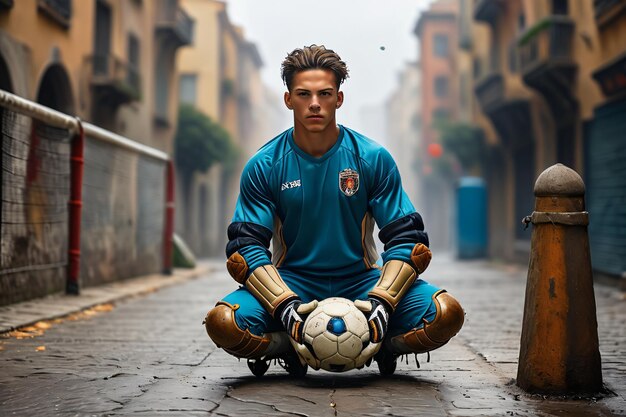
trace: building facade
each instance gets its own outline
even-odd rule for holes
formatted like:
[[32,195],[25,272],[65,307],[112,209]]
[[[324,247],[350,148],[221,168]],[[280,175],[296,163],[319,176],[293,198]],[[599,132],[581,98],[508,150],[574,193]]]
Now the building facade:
[[527,261],[530,247],[530,229],[525,232],[519,220],[533,211],[534,201],[533,188],[536,177],[546,168],[556,163],[562,163],[579,172],[587,184],[587,206],[590,213],[589,231],[594,270],[617,277],[626,272],[626,231],[624,224],[624,202],[626,186],[623,173],[626,168],[624,121],[626,82],[626,12],[626,6],[621,2],[599,0],[582,2],[569,0],[538,2],[527,0],[475,0],[471,6],[472,21],[471,35],[485,36],[476,29],[488,29],[488,53],[470,48],[475,64],[474,90],[481,111],[474,113],[473,119],[484,126],[484,116],[493,129],[485,169],[490,195],[491,256]]
[[177,103],[176,69],[173,64],[176,52],[180,47],[192,43],[193,22],[175,0],[160,0],[148,2],[116,0],[74,1],[25,0],[17,2],[5,2],[0,9],[0,85],[3,89],[90,122],[109,130],[170,153],[173,148]]
[[193,47],[185,49],[180,55],[178,62],[180,70],[180,96],[182,102],[193,105],[200,111],[225,128],[239,152],[238,160],[227,170],[220,164],[215,164],[205,173],[195,173],[188,197],[181,192],[186,188],[179,182],[177,201],[180,209],[177,218],[177,231],[185,238],[196,253],[202,256],[223,256],[226,239],[226,229],[231,219],[238,194],[240,173],[250,156],[277,132],[277,110],[274,103],[268,103],[268,92],[261,80],[260,70],[264,64],[255,44],[246,39],[243,29],[233,24],[228,16],[226,3],[215,0],[184,0],[183,5],[198,24],[198,42]]

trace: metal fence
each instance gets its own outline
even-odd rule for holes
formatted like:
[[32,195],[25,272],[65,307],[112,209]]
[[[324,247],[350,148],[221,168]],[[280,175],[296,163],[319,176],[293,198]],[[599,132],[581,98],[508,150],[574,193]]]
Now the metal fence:
[[[65,282],[64,268],[67,263],[67,232],[68,228],[67,203],[69,196],[70,163],[69,152],[70,132],[43,124],[25,115],[4,108],[0,110],[1,118],[2,140],[1,185],[0,192],[2,205],[0,213],[0,302],[10,298],[23,299],[28,297],[28,292],[45,293],[64,288]],[[28,279],[36,273],[38,279]]]
[[83,212],[81,226],[81,279],[85,286],[159,271],[161,267],[162,246],[165,211],[164,183],[166,163],[91,137],[87,135],[85,146],[85,165],[83,185]]
[[171,180],[171,164],[167,154],[7,93],[0,90],[0,117],[2,138],[0,180],[0,305],[11,303],[67,289],[77,293],[79,288],[170,269],[172,217],[171,194],[166,181]]

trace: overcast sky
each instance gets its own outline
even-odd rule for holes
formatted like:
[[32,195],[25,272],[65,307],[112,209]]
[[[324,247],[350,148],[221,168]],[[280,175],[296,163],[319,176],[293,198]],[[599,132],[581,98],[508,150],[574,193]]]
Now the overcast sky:
[[378,0],[225,0],[228,4],[228,12],[232,22],[243,27],[248,40],[256,43],[265,65],[262,71],[263,78],[267,85],[282,96],[285,88],[280,77],[280,64],[285,56],[295,48],[313,44],[323,44],[337,52],[347,64],[350,71],[350,77],[344,85],[345,102],[338,114],[338,122],[358,130],[362,127],[362,109],[383,103],[396,86],[397,74],[407,62],[417,60],[417,39],[413,32],[419,13],[427,7],[431,0],[392,0],[385,2]]

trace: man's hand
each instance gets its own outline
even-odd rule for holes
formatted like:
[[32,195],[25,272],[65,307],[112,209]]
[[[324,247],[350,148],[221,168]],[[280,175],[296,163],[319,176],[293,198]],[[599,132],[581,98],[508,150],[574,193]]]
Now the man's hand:
[[308,303],[304,304],[299,300],[293,300],[284,307],[280,315],[280,320],[291,338],[299,344],[301,344],[303,339],[303,328],[304,320],[302,316],[305,316],[311,313],[318,305],[318,301],[314,300]]
[[370,341],[373,343],[381,343],[387,331],[389,319],[389,314],[382,303],[376,299],[371,297],[366,300],[356,300],[354,303],[357,308],[363,312],[364,312],[367,320],[370,332]]

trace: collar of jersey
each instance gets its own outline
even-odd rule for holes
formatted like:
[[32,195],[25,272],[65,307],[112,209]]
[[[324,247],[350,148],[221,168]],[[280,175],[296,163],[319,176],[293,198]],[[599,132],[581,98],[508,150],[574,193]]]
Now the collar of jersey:
[[340,129],[337,141],[325,154],[320,157],[315,157],[305,152],[300,148],[296,145],[293,135],[294,130],[292,127],[288,135],[288,141],[291,147],[298,155],[307,160],[315,163],[319,163],[324,161],[333,155],[341,145],[345,134],[345,130],[342,125],[338,125]]

